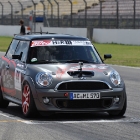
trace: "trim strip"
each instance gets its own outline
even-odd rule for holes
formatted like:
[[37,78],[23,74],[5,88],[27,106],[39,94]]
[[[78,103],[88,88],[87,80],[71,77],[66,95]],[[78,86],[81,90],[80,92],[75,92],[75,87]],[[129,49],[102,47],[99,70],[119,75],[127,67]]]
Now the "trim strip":
[[[71,82],[84,82],[82,81],[87,82],[101,82],[107,84],[110,90],[112,90],[112,88],[109,83],[105,82],[107,81],[94,80],[68,80],[70,81],[65,81],[58,83],[54,89],[56,92],[57,90],[57,89],[61,84]],[[68,90],[67,89],[67,91],[68,91]],[[78,89],[78,91],[79,91],[79,90]]]

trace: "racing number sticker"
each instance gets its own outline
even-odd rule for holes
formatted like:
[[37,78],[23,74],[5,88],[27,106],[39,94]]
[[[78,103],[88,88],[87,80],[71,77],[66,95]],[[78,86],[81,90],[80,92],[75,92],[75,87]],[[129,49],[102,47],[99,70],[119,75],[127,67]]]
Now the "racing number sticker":
[[21,90],[21,71],[19,69],[15,69],[15,75],[14,79],[15,83],[15,89],[22,91]]

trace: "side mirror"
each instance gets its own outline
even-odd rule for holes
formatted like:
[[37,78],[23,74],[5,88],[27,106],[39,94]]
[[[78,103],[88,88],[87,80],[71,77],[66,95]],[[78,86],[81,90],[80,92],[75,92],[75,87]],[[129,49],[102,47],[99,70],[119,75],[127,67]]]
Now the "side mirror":
[[20,59],[20,55],[12,55],[12,59]]
[[21,60],[21,59],[23,52],[21,52],[20,55],[12,55],[12,59],[16,59]]
[[111,58],[112,58],[112,55],[110,54],[104,54],[104,60]]

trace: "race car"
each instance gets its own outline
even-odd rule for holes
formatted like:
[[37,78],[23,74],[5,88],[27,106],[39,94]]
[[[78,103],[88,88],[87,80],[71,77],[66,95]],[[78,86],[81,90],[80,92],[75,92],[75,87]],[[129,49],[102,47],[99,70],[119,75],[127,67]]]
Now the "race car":
[[105,54],[103,60],[101,57],[95,47],[88,38],[81,37],[70,35],[49,33],[37,34],[31,34],[25,35],[15,35],[9,47],[4,56],[1,57],[0,62],[0,108],[7,108],[10,102],[20,105],[22,108],[23,115],[26,117],[36,116],[38,114],[47,115],[53,113],[81,113],[106,112],[112,116],[124,116],[127,106],[127,97],[126,93],[125,84],[123,80],[117,71],[110,66],[104,63],[104,60],[112,57],[111,54]]

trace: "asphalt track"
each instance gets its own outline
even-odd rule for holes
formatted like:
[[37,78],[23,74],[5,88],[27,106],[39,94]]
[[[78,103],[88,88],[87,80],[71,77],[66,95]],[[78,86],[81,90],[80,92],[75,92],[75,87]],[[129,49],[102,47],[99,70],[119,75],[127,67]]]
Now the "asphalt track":
[[34,118],[27,119],[23,118],[22,113],[20,107],[16,105],[11,103],[7,109],[0,109],[0,140],[140,140],[140,68],[136,68],[119,66],[112,65],[120,73],[126,84],[126,88],[128,101],[128,105],[126,113],[124,117],[120,118],[113,118],[108,116],[108,114],[104,113],[80,114],[58,114],[48,117],[41,117],[41,116]]

